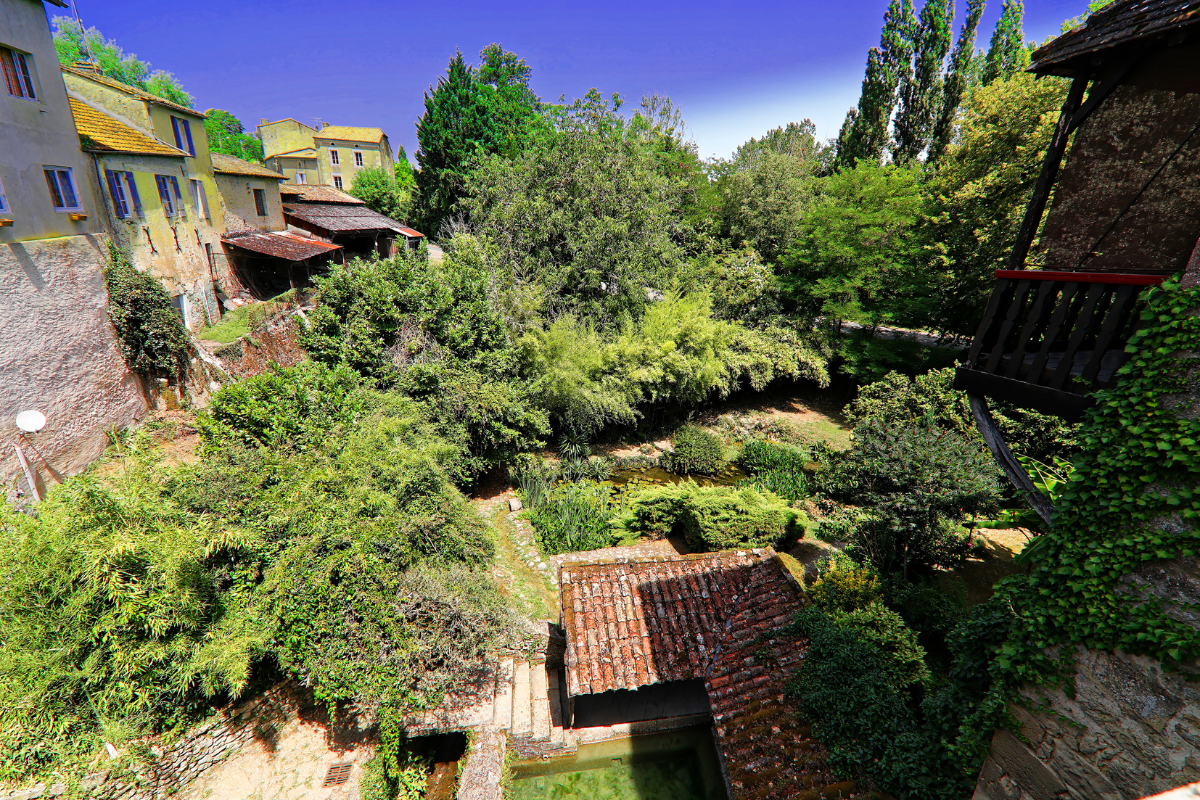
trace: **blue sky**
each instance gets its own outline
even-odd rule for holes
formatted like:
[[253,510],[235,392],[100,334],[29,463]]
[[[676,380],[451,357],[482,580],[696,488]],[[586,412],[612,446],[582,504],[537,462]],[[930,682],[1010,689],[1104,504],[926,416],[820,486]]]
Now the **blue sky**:
[[[317,117],[333,124],[380,126],[411,155],[415,149],[415,123],[423,109],[423,91],[440,76],[457,47],[472,61],[486,44],[499,41],[533,67],[532,87],[543,99],[574,98],[594,86],[604,93],[618,92],[635,105],[645,92],[667,93],[680,105],[702,156],[727,156],[740,143],[786,122],[812,118],[822,139],[835,134],[847,109],[857,101],[867,49],[877,43],[886,0],[804,0],[800,2],[618,2],[588,3],[452,0],[422,3],[351,0],[254,3],[243,0],[206,0],[200,3],[163,3],[159,0],[77,0],[81,19],[155,67],[175,73],[201,109],[221,108],[234,112],[251,130],[260,118],[293,117],[311,125]],[[1059,32],[1062,20],[1082,12],[1085,0],[1029,0],[1026,9],[1026,38],[1042,40]],[[978,37],[984,47],[1000,11],[1001,0],[989,0]]]

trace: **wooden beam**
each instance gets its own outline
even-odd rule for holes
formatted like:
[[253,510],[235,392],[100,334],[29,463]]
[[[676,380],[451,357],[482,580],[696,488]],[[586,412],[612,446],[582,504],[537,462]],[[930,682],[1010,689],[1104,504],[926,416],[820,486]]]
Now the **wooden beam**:
[[1031,479],[1004,441],[989,410],[985,399],[971,393],[968,397],[971,410],[979,430],[1000,466],[1018,491],[1024,495],[1034,510],[1047,526],[1050,526],[1054,508],[1053,503],[1035,487]]
[[1055,131],[1047,150],[1042,169],[1009,258],[1007,268],[1011,270],[1024,270],[1027,255],[1043,215],[1050,192],[1056,178],[1069,138],[1072,120],[1082,101],[1088,82],[1087,76],[1081,75],[1074,79],[1070,88]]
[[954,389],[1011,403],[1019,407],[1031,409],[1045,414],[1057,416],[1069,422],[1076,422],[1095,402],[1091,397],[975,370],[958,367],[955,374]]

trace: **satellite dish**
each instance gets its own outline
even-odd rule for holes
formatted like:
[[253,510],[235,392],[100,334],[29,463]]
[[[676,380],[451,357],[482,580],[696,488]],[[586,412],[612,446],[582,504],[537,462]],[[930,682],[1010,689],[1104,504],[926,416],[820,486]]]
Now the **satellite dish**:
[[17,426],[22,432],[29,433],[35,433],[41,430],[46,424],[46,418],[41,412],[34,410],[28,410],[20,413],[16,416],[15,421]]

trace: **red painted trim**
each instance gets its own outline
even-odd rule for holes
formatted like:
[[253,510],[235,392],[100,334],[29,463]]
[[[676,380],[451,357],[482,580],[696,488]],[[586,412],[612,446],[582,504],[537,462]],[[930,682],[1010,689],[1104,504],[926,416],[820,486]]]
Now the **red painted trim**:
[[1153,286],[1161,285],[1166,276],[1159,275],[1081,272],[1034,270],[995,270],[995,277],[1007,279],[1021,279],[1039,281],[1071,281],[1089,283]]

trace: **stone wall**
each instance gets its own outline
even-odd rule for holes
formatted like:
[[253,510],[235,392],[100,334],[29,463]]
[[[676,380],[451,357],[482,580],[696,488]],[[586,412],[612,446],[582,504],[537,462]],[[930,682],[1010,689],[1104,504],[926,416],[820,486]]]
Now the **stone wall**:
[[216,349],[215,353],[231,376],[239,380],[263,373],[273,364],[286,367],[293,366],[307,358],[307,354],[298,344],[298,322],[290,313],[267,321],[249,334],[228,345]]
[[1022,724],[1019,734],[1002,729],[995,734],[973,800],[1133,800],[1200,779],[1200,685],[1163,670],[1159,663],[1146,657],[1079,649],[1073,696],[1062,690],[1048,692],[1049,708],[1035,713],[1016,706],[1011,709]]
[[[0,244],[0,483],[28,489],[12,445],[19,444],[28,458],[42,489],[78,472],[100,456],[107,442],[106,430],[124,428],[145,413],[147,405],[140,382],[125,366],[107,312],[108,297],[103,277],[108,238],[101,234]],[[40,410],[47,418],[45,429],[34,435],[21,438],[13,420],[17,413],[31,409]]]

